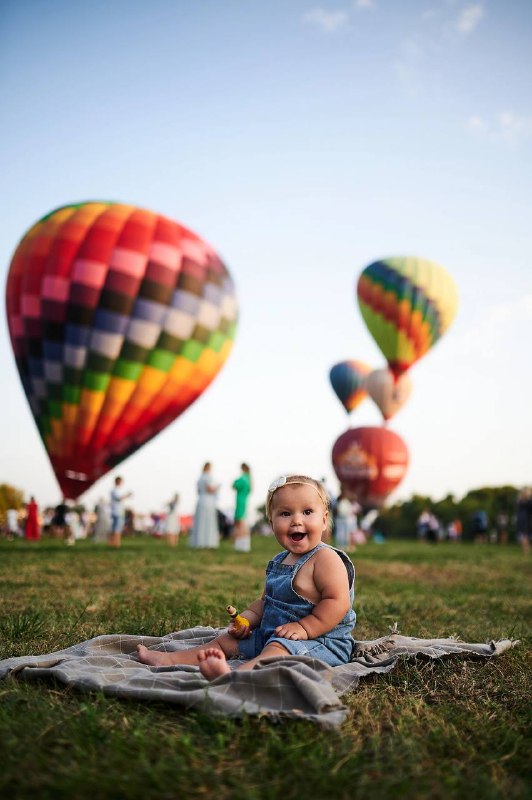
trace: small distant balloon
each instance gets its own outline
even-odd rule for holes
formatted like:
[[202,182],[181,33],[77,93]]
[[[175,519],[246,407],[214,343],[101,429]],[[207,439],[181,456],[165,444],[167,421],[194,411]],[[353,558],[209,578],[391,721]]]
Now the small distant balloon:
[[20,377],[41,436],[64,496],[77,498],[99,478],[163,430],[200,396],[222,367],[230,353],[237,324],[237,303],[233,282],[227,268],[209,244],[177,222],[156,213],[129,205],[102,201],[65,205],[42,218],[24,235],[13,256],[7,280],[6,300],[9,331]]
[[373,370],[366,378],[366,390],[368,394],[379,408],[384,420],[387,421],[393,417],[406,403],[412,391],[412,382],[408,374],[402,374],[396,380],[388,368]]
[[454,280],[444,268],[429,260],[413,257],[395,257],[376,261],[365,268],[358,281],[357,294],[361,313],[370,332],[384,355],[393,374],[397,377],[405,372],[430,349],[449,327],[457,313],[458,295]]
[[408,449],[399,435],[383,427],[360,427],[348,430],[337,439],[332,450],[332,464],[343,490],[364,506],[377,508],[381,507],[390,493],[400,484],[407,470],[409,459]]
[[347,360],[335,364],[331,369],[329,375],[332,387],[343,406],[348,413],[352,411],[366,398],[365,381],[366,377],[371,371],[371,367],[363,362],[356,360]]

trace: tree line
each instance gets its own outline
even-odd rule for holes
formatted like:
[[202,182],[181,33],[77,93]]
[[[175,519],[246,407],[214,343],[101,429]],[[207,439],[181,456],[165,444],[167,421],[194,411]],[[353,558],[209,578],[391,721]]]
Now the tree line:
[[416,526],[419,517],[424,510],[430,510],[445,528],[452,520],[459,519],[462,524],[462,540],[473,540],[473,515],[480,510],[486,511],[489,521],[489,529],[499,531],[506,518],[506,528],[512,539],[515,535],[516,503],[519,489],[513,486],[507,485],[500,487],[486,487],[471,490],[460,499],[456,499],[451,493],[438,502],[427,496],[415,494],[408,500],[398,502],[381,510],[373,525],[374,530],[378,530],[386,536],[394,538],[415,538],[417,534]]

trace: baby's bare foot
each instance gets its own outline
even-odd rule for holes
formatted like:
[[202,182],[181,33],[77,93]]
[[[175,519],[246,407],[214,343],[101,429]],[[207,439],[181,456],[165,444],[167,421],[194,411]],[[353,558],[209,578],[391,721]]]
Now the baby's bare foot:
[[137,655],[140,661],[148,665],[157,666],[164,666],[173,664],[171,653],[167,653],[149,650],[148,648],[143,645],[137,645]]
[[208,648],[199,652],[197,656],[200,670],[203,676],[211,681],[218,677],[231,671],[224,654],[219,648]]

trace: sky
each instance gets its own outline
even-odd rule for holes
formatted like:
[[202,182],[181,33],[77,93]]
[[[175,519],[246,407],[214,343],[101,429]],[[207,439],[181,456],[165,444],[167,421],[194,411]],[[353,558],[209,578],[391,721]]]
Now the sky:
[[[384,256],[414,255],[436,261],[454,277],[460,297],[457,319],[433,349],[411,368],[412,396],[387,426],[403,438],[411,454],[408,472],[388,503],[422,493],[437,499],[484,486],[532,484],[531,368],[532,290],[532,3],[528,0],[182,0],[66,2],[62,0],[4,0],[0,10],[0,172],[3,186],[0,222],[0,274],[3,293],[13,252],[29,226],[57,206],[92,199],[122,201],[169,216],[204,237],[223,258],[237,286],[239,323],[233,352],[206,393],[165,430],[104,477],[81,498],[90,507],[109,492],[115,475],[120,474],[138,512],[159,511],[177,490],[182,514],[194,511],[197,477],[208,459],[220,484],[219,507],[231,509],[240,462],[249,462],[254,476],[250,510],[261,504],[272,478],[291,471],[326,478],[333,491],[339,487],[331,463],[332,444],[349,427],[381,424],[380,412],[369,398],[348,417],[329,384],[329,369],[340,360],[359,359],[378,369],[386,365],[357,308],[356,284],[363,267]],[[0,482],[12,483],[43,505],[59,503],[60,492],[26,400],[13,360],[3,302],[0,306]]]

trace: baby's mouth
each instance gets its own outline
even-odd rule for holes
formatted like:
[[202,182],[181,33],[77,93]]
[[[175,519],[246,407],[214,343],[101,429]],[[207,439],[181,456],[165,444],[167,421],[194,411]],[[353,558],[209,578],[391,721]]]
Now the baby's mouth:
[[302,532],[300,532],[296,533],[290,534],[290,537],[293,541],[298,542],[302,541],[305,538],[306,534]]

